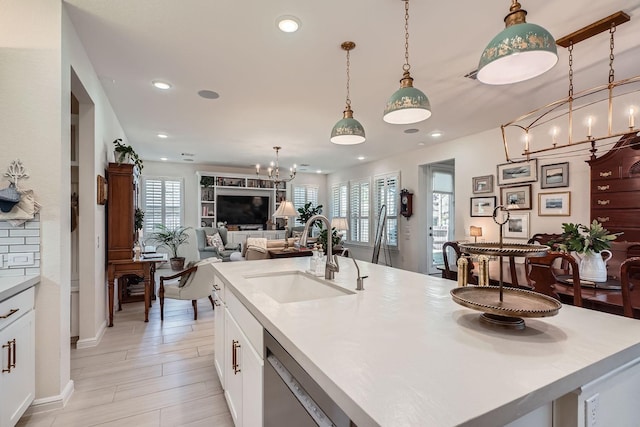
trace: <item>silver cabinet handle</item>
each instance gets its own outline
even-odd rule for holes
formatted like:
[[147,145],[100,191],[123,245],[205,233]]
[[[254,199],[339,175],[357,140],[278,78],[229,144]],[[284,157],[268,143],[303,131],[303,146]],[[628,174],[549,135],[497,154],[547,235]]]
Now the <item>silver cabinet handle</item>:
[[612,175],[612,171],[607,171],[605,172],[601,172],[599,173],[600,177],[608,177]]
[[609,185],[605,185],[601,186],[599,185],[598,184],[597,189],[601,191],[605,191],[609,189],[610,187]]
[[600,205],[608,205],[610,202],[610,200],[597,200],[597,204]]
[[597,217],[598,221],[602,223],[607,222],[609,221],[609,217]]

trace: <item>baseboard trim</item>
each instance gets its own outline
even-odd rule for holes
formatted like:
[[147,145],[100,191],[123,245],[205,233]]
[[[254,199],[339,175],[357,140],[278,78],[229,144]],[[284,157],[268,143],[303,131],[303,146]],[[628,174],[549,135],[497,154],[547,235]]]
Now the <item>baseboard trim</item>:
[[35,399],[25,413],[25,415],[29,415],[62,408],[66,406],[74,391],[74,384],[73,380],[70,380],[64,388],[61,394],[38,399]]
[[85,339],[79,339],[76,343],[76,349],[79,349],[95,347],[99,344],[106,331],[107,324],[106,319],[100,326],[96,337]]

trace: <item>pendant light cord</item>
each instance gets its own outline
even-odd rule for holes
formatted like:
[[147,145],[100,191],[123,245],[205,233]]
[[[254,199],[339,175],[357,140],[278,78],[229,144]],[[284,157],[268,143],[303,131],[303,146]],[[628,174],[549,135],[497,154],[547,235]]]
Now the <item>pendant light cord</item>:
[[609,76],[608,80],[610,86],[615,80],[613,64],[615,58],[614,53],[614,34],[616,30],[616,25],[614,21],[611,25],[610,32],[610,51],[609,60],[610,58],[609,67]]
[[346,66],[347,64],[346,71],[347,80],[346,87],[347,91],[346,102],[347,109],[349,109],[351,104],[350,95],[350,49],[347,49],[346,60]]
[[410,70],[409,57],[409,23],[408,25],[409,17],[409,0],[404,0],[405,4],[405,63],[403,66],[403,70],[406,72]]
[[573,51],[574,47],[573,42],[571,40],[568,48],[569,54],[569,91],[568,95],[570,100],[574,99],[573,98],[574,91],[573,80]]

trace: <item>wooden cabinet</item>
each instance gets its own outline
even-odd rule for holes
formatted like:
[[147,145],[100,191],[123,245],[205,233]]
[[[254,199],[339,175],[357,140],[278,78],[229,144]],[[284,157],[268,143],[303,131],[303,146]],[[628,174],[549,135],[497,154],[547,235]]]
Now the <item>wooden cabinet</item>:
[[588,161],[591,168],[591,220],[599,220],[610,232],[624,232],[618,240],[633,241],[640,241],[640,223],[637,219],[640,215],[640,137],[635,134],[629,134],[620,139],[610,151],[598,158]]
[[129,260],[133,258],[133,248],[135,239],[134,222],[134,214],[136,206],[136,180],[134,180],[134,165],[110,163],[107,172],[108,193],[107,204],[107,261],[124,260]]
[[0,325],[0,427],[9,427],[15,425],[34,399],[35,395],[35,333],[34,288],[30,288],[0,303],[0,316],[4,316]]

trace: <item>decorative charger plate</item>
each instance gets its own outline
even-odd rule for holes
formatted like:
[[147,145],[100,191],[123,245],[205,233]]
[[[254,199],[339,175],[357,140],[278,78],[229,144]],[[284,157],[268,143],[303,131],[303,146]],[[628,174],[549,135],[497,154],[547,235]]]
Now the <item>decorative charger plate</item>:
[[487,243],[460,243],[459,246],[463,252],[480,255],[501,256],[514,256],[537,257],[544,257],[550,249],[550,247],[545,245],[523,244],[489,242]]
[[503,287],[503,301],[499,302],[500,286],[467,286],[452,289],[450,292],[455,302],[463,306],[486,313],[507,317],[547,317],[556,315],[561,307],[561,303],[553,298],[539,293],[517,288]]

